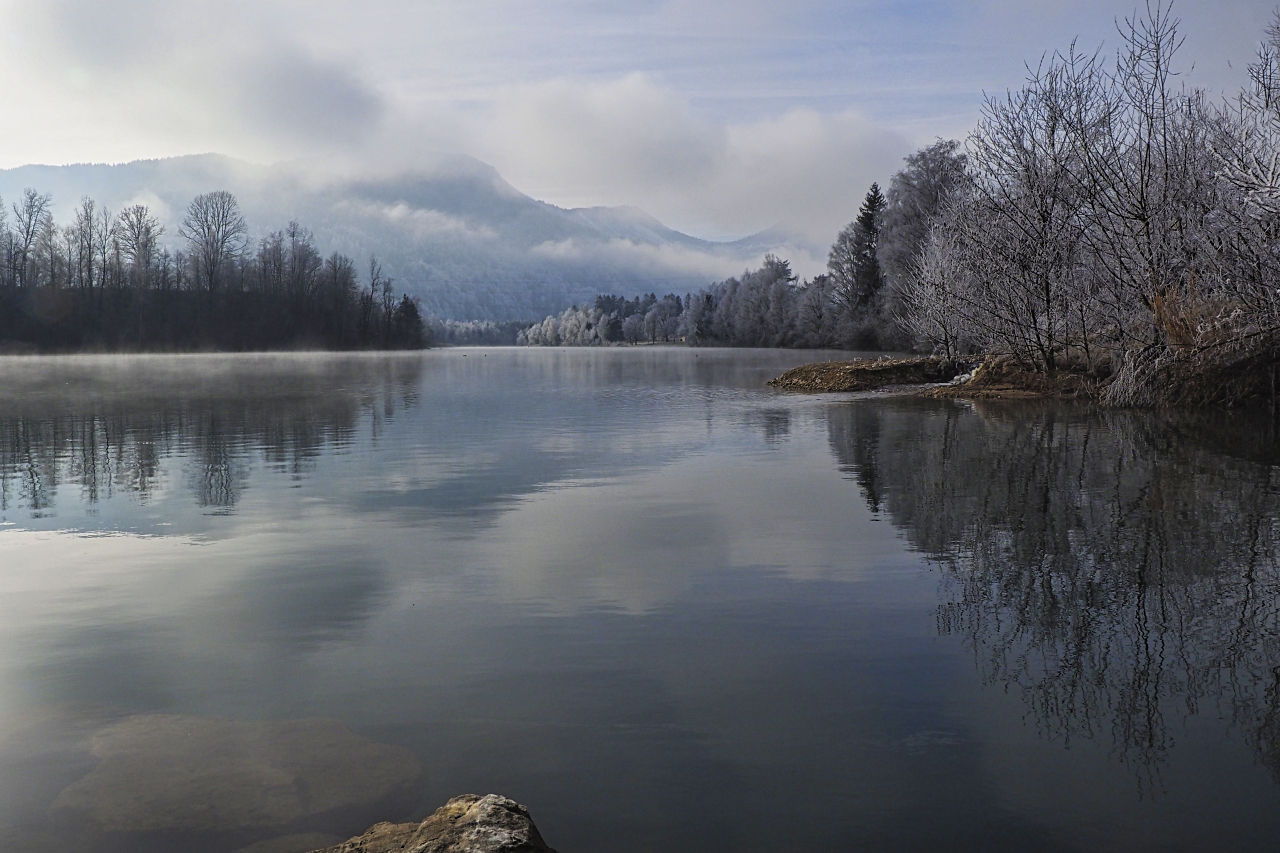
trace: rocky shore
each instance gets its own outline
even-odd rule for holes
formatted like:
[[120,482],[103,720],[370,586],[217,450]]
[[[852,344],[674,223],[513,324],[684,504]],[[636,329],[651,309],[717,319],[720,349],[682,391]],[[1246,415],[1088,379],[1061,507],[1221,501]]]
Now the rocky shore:
[[470,794],[453,798],[421,823],[378,823],[362,835],[311,853],[441,853],[556,853],[544,841],[525,807],[506,797],[495,794],[481,796]]

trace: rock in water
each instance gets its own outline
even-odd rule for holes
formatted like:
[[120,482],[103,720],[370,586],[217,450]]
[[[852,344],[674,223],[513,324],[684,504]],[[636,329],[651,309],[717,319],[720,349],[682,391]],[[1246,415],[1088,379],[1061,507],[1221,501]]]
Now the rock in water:
[[495,794],[481,796],[469,794],[453,798],[423,822],[401,824],[379,823],[362,835],[335,846],[312,852],[317,853],[452,853],[556,853],[543,840],[525,807],[508,798]]

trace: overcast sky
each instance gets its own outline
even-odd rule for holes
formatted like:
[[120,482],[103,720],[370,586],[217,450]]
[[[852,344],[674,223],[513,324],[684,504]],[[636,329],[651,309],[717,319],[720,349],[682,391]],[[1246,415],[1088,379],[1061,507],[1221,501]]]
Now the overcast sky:
[[[493,164],[521,191],[563,206],[637,204],[675,228],[710,238],[736,237],[780,222],[826,241],[852,216],[871,180],[885,181],[908,152],[938,136],[961,138],[975,122],[983,95],[1019,85],[1027,63],[1076,39],[1086,48],[1117,45],[1115,21],[1135,12],[1134,0],[1006,0],[879,2],[872,0],[633,0],[622,4],[575,0],[126,0],[1,0],[0,67],[6,85],[0,167],[31,163],[110,162],[215,151],[259,162],[298,158],[377,168],[411,166],[438,151],[461,151]],[[1277,0],[1181,0],[1174,5],[1187,38],[1181,60],[1189,82],[1216,90],[1236,89]]]

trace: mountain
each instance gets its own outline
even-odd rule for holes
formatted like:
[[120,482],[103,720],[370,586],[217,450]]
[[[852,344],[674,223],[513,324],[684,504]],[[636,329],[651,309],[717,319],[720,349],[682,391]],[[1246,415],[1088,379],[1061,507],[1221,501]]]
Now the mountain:
[[400,288],[421,297],[426,314],[457,319],[520,319],[541,317],[593,298],[598,293],[688,292],[757,264],[766,251],[789,257],[815,250],[780,233],[766,232],[732,243],[706,241],[675,231],[635,207],[561,208],[529,197],[508,184],[493,167],[471,158],[449,155],[411,171],[371,175],[321,174],[305,164],[285,163],[262,166],[210,154],[106,165],[28,166],[0,171],[0,197],[11,202],[28,186],[53,195],[55,220],[68,223],[81,196],[89,196],[114,211],[133,203],[146,203],[166,226],[165,242],[176,248],[181,245],[177,227],[192,196],[221,188],[237,195],[254,241],[294,220],[313,231],[320,251],[350,254],[363,270],[374,253]]

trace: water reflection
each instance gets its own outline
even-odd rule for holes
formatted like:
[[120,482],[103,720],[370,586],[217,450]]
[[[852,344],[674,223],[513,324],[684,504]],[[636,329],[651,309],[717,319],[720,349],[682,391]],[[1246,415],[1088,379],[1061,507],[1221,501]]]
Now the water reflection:
[[766,444],[770,446],[775,446],[783,442],[790,436],[792,415],[788,409],[782,408],[763,408],[749,413],[747,421],[759,431]]
[[[403,477],[366,483],[352,511],[399,512],[411,523],[442,515],[492,518],[518,496],[591,468],[627,469],[638,457],[651,464],[654,451],[669,454],[671,415],[699,406],[748,390],[755,393],[785,365],[831,356],[826,353],[654,349],[646,351],[530,352],[440,352],[421,355],[300,355],[5,359],[0,370],[0,513],[16,510],[33,519],[54,514],[61,488],[79,489],[69,500],[91,508],[119,493],[148,503],[175,478],[203,509],[226,512],[240,503],[256,466],[299,480],[313,471],[319,458],[349,451],[362,437],[378,443],[398,412],[414,412],[418,436],[401,441]],[[772,446],[788,438],[792,415],[788,408],[747,409],[742,416]],[[428,457],[439,462],[429,476],[407,467]]]
[[960,636],[971,649],[985,683],[1017,690],[1044,733],[1069,745],[1075,738],[1109,739],[1116,756],[1145,769],[1158,769],[1175,743],[1173,723],[1191,714],[1222,714],[1245,738],[1280,782],[1280,497],[1269,424],[1237,413],[1178,417],[1041,405],[901,403],[894,405],[855,404],[832,409],[828,437],[842,467],[861,484],[871,508],[884,510],[911,542],[944,569],[944,600],[937,613],[939,633]]
[[198,362],[183,358],[79,359],[8,359],[0,389],[0,511],[26,509],[37,519],[53,509],[60,487],[79,487],[79,501],[92,506],[122,491],[146,503],[163,484],[165,458],[184,457],[182,479],[200,507],[229,510],[240,500],[252,467],[259,462],[296,478],[309,472],[320,454],[342,449],[355,438],[358,424],[364,419],[375,436],[399,409],[417,405],[423,364],[416,357],[353,357],[264,356],[256,359],[207,357]]

